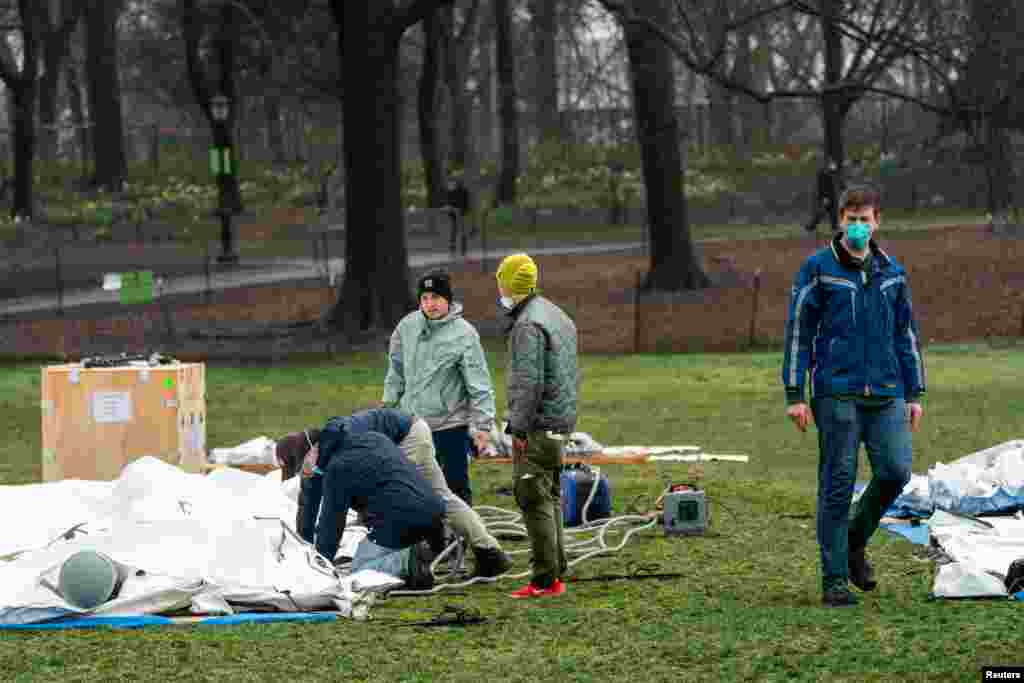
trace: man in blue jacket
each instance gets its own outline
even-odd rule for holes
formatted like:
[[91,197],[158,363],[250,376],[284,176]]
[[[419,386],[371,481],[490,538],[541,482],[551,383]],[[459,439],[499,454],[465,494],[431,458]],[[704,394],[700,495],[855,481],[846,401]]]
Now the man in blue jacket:
[[[337,432],[352,434],[376,432],[387,436],[413,465],[445,504],[447,522],[455,533],[465,538],[475,554],[477,575],[487,577],[499,576],[511,568],[512,560],[502,549],[497,539],[488,532],[480,516],[460,498],[451,491],[437,461],[431,429],[426,421],[399,410],[388,408],[375,408],[356,412],[348,416],[330,418],[323,431],[306,430],[316,438],[306,439],[305,433],[289,434],[278,442],[277,453],[287,478],[297,472],[314,442],[330,438],[337,440]],[[316,482],[308,482],[301,490],[299,504],[299,519],[307,518],[311,524],[316,512],[310,509],[309,492]]]
[[[864,551],[885,510],[896,499],[910,478],[912,457],[910,432],[917,430],[923,411],[919,400],[925,391],[925,371],[905,270],[871,239],[880,224],[880,197],[876,190],[861,186],[846,190],[839,200],[841,229],[828,246],[804,261],[793,287],[786,332],[782,377],[788,405],[787,416],[804,432],[813,416],[818,429],[819,459],[817,530],[822,569],[823,603],[828,606],[856,605],[858,599],[849,591],[848,582],[867,592],[876,586],[873,570]],[[859,500],[852,519],[848,516],[856,477],[859,447],[863,441],[872,469],[872,479]],[[805,375],[810,372],[810,408],[804,396]]]
[[410,588],[429,588],[433,583],[429,563],[445,546],[445,503],[389,436],[374,431],[350,432],[340,418],[333,418],[322,430],[310,429],[299,435],[307,442],[305,447],[297,447],[292,434],[278,444],[278,459],[292,471],[296,462],[311,454],[314,461],[303,474],[296,531],[307,541],[315,543],[318,552],[329,560],[334,561],[344,531],[349,510],[354,509],[364,517],[370,534],[358,545],[351,570],[375,569],[403,579]]

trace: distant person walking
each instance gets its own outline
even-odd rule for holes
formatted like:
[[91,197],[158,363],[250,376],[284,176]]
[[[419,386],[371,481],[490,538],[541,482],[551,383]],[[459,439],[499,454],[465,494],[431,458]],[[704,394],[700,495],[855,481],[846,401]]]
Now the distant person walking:
[[832,228],[833,235],[839,231],[838,202],[842,181],[838,166],[834,160],[829,159],[827,165],[818,172],[815,197],[815,204],[810,221],[806,224],[805,229],[809,232],[815,232],[819,223],[823,220],[827,219]]

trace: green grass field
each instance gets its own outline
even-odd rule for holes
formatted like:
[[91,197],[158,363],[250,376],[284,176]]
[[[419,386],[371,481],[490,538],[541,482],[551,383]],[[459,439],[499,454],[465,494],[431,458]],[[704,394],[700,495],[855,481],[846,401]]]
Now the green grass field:
[[[561,598],[522,604],[504,596],[516,583],[472,587],[463,594],[425,598],[393,597],[379,604],[370,623],[167,628],[135,631],[0,634],[0,670],[4,681],[49,680],[74,681],[167,680],[539,681],[896,680],[978,680],[983,664],[1022,664],[1018,634],[1022,606],[1008,601],[929,601],[933,566],[919,558],[913,545],[881,531],[869,547],[881,584],[854,609],[830,610],[821,607],[813,513],[817,456],[814,432],[799,433],[784,419],[778,354],[587,356],[581,359],[584,376],[579,427],[605,445],[697,444],[712,453],[750,454],[750,464],[705,464],[705,487],[711,500],[712,526],[706,537],[666,539],[658,528],[636,536],[620,553],[577,565],[578,577],[624,573],[639,564],[655,563],[661,572],[682,572],[676,581],[578,582]],[[207,375],[208,445],[232,445],[261,434],[273,437],[354,409],[380,397],[383,356],[350,355],[329,364],[240,369],[209,367]],[[928,348],[929,386],[922,429],[915,437],[915,472],[1021,435],[1024,410],[1024,351],[1017,347],[995,349],[981,344]],[[39,480],[39,368],[20,365],[0,368],[0,407],[8,417],[8,437],[0,448],[0,484],[26,483]],[[687,465],[603,467],[611,479],[616,513],[634,504],[648,509],[667,481],[688,479]],[[510,483],[507,466],[479,463],[472,469],[476,503],[514,508],[513,500],[495,490]],[[447,604],[474,607],[489,619],[484,625],[422,629],[406,623],[431,618]],[[502,406],[504,353],[488,351]]]

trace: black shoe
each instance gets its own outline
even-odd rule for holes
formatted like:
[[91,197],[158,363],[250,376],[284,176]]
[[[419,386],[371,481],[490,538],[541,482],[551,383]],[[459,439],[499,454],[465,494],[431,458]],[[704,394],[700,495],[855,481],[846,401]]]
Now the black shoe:
[[863,549],[857,551],[850,551],[848,561],[850,582],[859,589],[866,592],[874,589],[877,585],[874,575],[873,567],[866,557],[865,550]]
[[488,577],[494,577],[499,576],[507,572],[512,567],[513,563],[512,559],[509,555],[499,548],[474,548],[476,563],[476,569],[475,576]]
[[829,607],[837,607],[854,606],[858,604],[858,599],[847,587],[843,586],[829,589],[824,591],[822,601],[824,606]]
[[435,582],[431,567],[432,562],[436,556],[431,550],[426,542],[420,542],[410,548],[410,574],[406,579],[406,588],[413,590],[428,590],[432,588]]

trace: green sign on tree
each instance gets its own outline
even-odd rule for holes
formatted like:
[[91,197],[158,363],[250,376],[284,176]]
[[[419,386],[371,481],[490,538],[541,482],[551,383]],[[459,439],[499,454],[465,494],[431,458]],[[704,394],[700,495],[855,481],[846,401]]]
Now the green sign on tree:
[[234,175],[234,165],[232,162],[231,149],[228,147],[210,147],[210,168],[211,172],[214,176],[227,175]]

